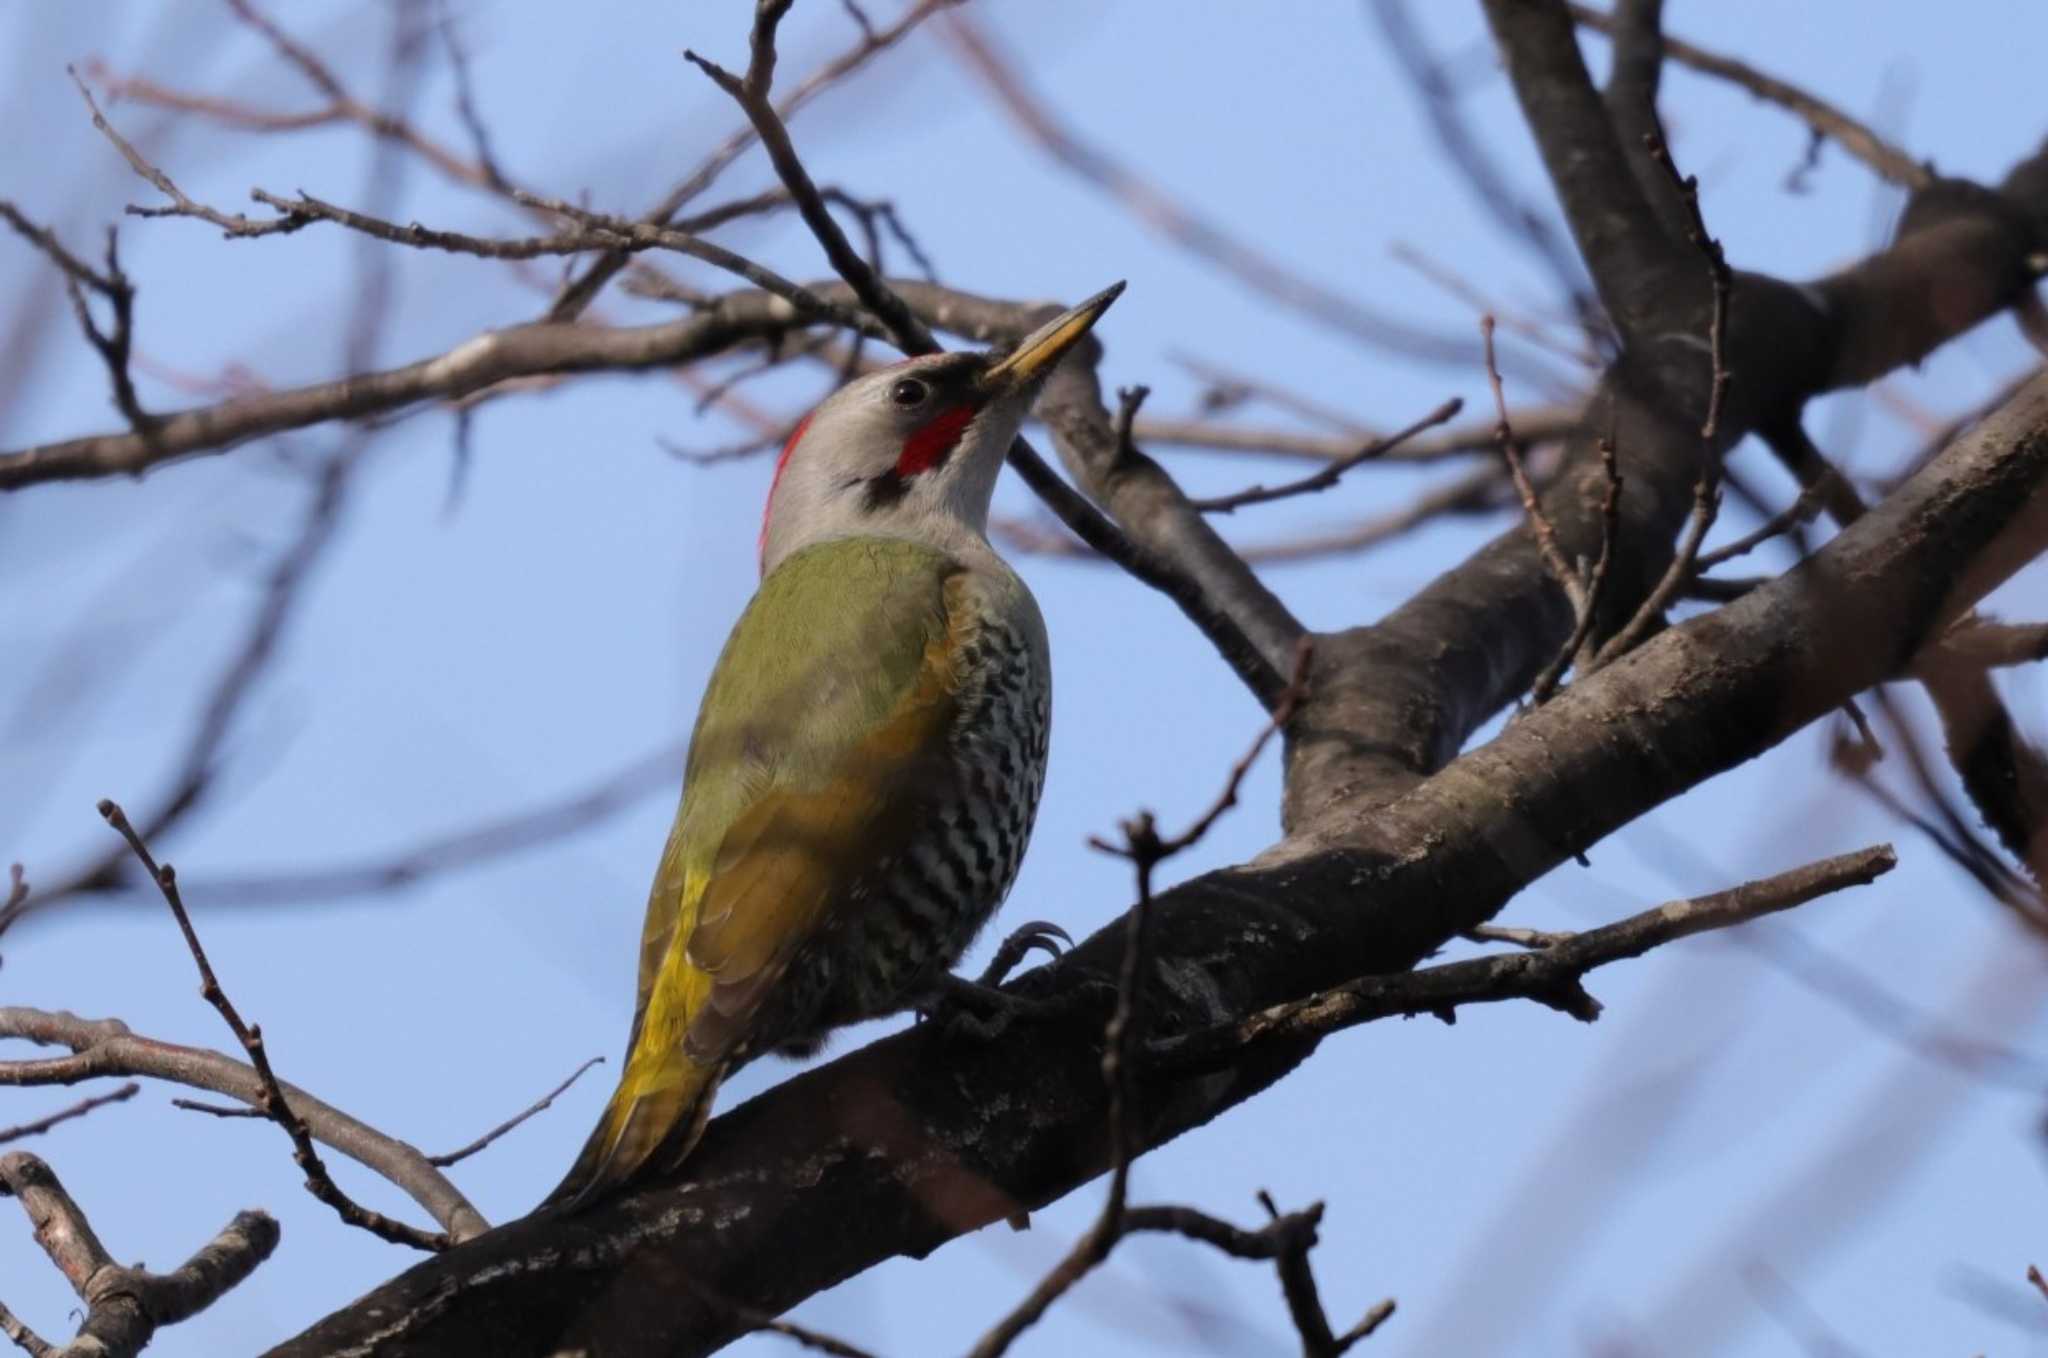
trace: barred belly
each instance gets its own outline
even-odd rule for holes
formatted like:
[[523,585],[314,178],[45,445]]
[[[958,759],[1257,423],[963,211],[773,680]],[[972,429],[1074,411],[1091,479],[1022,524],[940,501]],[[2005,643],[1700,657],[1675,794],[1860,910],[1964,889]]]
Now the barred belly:
[[931,811],[925,831],[856,888],[846,908],[794,962],[758,1032],[755,1050],[774,1048],[796,1056],[814,1051],[830,1028],[897,1011],[957,961],[992,915],[1017,877],[1044,781],[1049,733],[1050,675],[1023,635],[994,623],[977,630],[961,658],[967,679],[951,741],[957,774],[956,797]]

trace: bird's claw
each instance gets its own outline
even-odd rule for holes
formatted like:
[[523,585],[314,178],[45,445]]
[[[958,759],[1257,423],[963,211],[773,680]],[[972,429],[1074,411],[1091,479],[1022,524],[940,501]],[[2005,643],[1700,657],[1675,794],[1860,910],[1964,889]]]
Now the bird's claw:
[[999,986],[1033,949],[1044,951],[1050,958],[1057,959],[1064,946],[1070,948],[1074,942],[1071,936],[1057,924],[1041,920],[1024,923],[1006,937],[978,979],[980,986],[993,988]]

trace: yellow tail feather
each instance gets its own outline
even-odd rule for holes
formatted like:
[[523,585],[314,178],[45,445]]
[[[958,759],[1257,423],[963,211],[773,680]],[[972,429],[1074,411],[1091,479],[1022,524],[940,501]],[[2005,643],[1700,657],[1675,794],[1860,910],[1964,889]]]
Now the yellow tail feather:
[[645,1174],[673,1168],[685,1158],[702,1135],[725,1065],[702,1066],[678,1054],[670,1068],[646,1073],[650,1078],[636,1078],[630,1069],[562,1183],[540,1205],[578,1211],[611,1194]]

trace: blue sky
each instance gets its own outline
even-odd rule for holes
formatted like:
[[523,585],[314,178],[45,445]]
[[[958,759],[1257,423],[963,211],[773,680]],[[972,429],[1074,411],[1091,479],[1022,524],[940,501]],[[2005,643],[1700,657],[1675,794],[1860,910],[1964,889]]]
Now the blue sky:
[[[2041,1257],[2045,955],[1924,843],[1825,776],[1818,729],[1659,812],[1529,889],[1505,918],[1568,928],[1890,837],[1904,862],[1884,883],[1761,926],[1765,941],[1700,938],[1595,978],[1608,1017],[1590,1029],[1538,1007],[1504,1006],[1343,1034],[1286,1084],[1138,1165],[1135,1194],[1253,1221],[1260,1187],[1288,1206],[1328,1200],[1319,1278],[1340,1320],[1391,1294],[1402,1311],[1372,1343],[1380,1353],[1784,1353],[1783,1288],[1862,1352],[2048,1352],[2020,1272]],[[453,420],[425,410],[382,431],[272,671],[235,727],[219,800],[158,848],[181,867],[219,973],[289,1079],[432,1151],[467,1141],[624,1036],[644,887],[674,803],[665,789],[578,838],[380,897],[207,910],[206,879],[359,860],[564,795],[681,736],[726,628],[750,591],[766,459],[692,468],[661,451],[744,436],[661,377],[597,377],[480,408],[463,495],[449,508]],[[1433,150],[1407,90],[1361,6],[980,1],[969,9],[1079,131],[1234,233],[1383,311],[1475,335],[1474,313],[1393,257],[1406,242],[1511,307],[1550,306],[1549,280],[1492,228]],[[0,853],[47,882],[106,845],[97,797],[147,810],[307,493],[288,460],[336,446],[319,430],[125,482],[41,487],[0,500]],[[1376,427],[1400,426],[1452,394],[1483,407],[1481,373],[1410,363],[1280,311],[1170,245],[1024,144],[935,34],[921,34],[796,120],[796,139],[819,180],[893,200],[949,282],[998,296],[1075,299],[1121,277],[1131,288],[1104,324],[1106,385],[1148,383],[1157,413],[1186,411],[1200,392],[1169,356],[1188,353],[1310,393]],[[1055,918],[1079,936],[1122,910],[1129,872],[1082,845],[1142,804],[1175,825],[1205,804],[1261,715],[1196,633],[1159,596],[1083,561],[1022,558],[1053,631],[1057,692],[1052,771],[1033,849],[1004,919]],[[500,157],[517,180],[623,212],[644,208],[737,118],[680,51],[744,58],[743,7],[614,3],[597,23],[567,8],[472,4],[458,10]],[[251,1281],[151,1352],[245,1352],[287,1335],[410,1262],[307,1198],[276,1128],[195,1118],[158,1088],[38,1141],[118,1256],[169,1267],[244,1205],[278,1213],[285,1243]],[[1770,69],[1886,126],[1945,171],[1995,178],[2042,135],[2023,114],[2048,24],[2031,6],[1723,2],[1670,6],[1672,30]],[[0,191],[81,249],[147,190],[92,131],[63,67],[86,62],[280,109],[312,107],[310,91],[221,9],[122,4],[9,8],[0,109],[13,133]],[[197,222],[127,222],[123,260],[141,287],[138,347],[160,373],[245,369],[280,387],[338,373],[359,245],[335,230],[235,243]],[[1802,195],[1784,189],[1805,131],[1741,93],[1674,70],[1665,107],[1678,159],[1703,180],[1706,216],[1739,266],[1810,277],[1865,252],[1897,203],[1831,147]],[[1270,1274],[1173,1240],[1138,1239],[1048,1317],[1023,1351],[1261,1354],[1285,1347],[1287,1322]],[[798,1308],[797,1317],[887,1353],[957,1351],[1026,1290],[1097,1210],[1093,1186],[1034,1218],[879,1268]],[[6,939],[5,1001],[121,1017],[155,1037],[225,1046],[159,902],[140,897],[68,904]],[[122,104],[110,112],[196,198],[239,211],[252,186],[360,203],[369,151],[353,129],[262,137]],[[1808,424],[1851,467],[1881,467],[1916,441],[1899,409],[1964,409],[2027,361],[2003,319],[1868,394],[1816,406]],[[397,303],[378,361],[407,362],[539,311],[554,271],[398,251]],[[1272,585],[1312,627],[1378,616],[1507,522],[1452,520],[1367,555],[1272,570]],[[60,308],[0,374],[0,447],[114,427],[102,372]],[[557,1179],[604,1096],[605,1070],[454,1176],[489,1217],[516,1216]],[[1469,84],[1469,114],[1529,197],[1550,201],[1472,3],[1414,4]],[[1400,506],[1434,475],[1388,468],[1227,524],[1241,542],[1273,541]],[[388,38],[383,8],[309,2],[276,9],[367,96]],[[72,1301],[19,1222],[0,1215],[0,1298],[51,1337]],[[394,217],[482,233],[524,234],[516,212],[412,165]],[[1902,1035],[1857,1016],[1785,968],[1802,939],[1911,1004]],[[1267,757],[1243,801],[1174,874],[1243,859],[1277,834],[1277,761]],[[838,5],[806,0],[788,23],[783,70],[793,80],[852,36]],[[787,221],[720,236],[798,278],[825,272],[813,244]],[[1972,1076],[1926,1054],[1927,1019],[2028,1056]],[[18,242],[0,246],[0,317],[48,303],[49,269]],[[1274,475],[1273,465],[1192,453],[1169,463],[1202,492]],[[419,123],[461,146],[447,71],[436,63],[417,94]],[[812,373],[751,386],[759,405],[791,412],[817,393]],[[0,1124],[47,1112],[70,1095],[34,1089],[0,1099]],[[2044,616],[2040,580],[2023,576],[1997,600],[2012,617]],[[2021,719],[2041,729],[2037,678],[2003,679]],[[344,1162],[344,1182],[387,1211],[410,1204]],[[733,196],[772,182],[755,154],[720,183]],[[142,400],[169,409],[198,398],[145,374]],[[727,1090],[728,1105],[789,1069],[761,1062]],[[1003,486],[1000,513],[1036,512],[1020,486]],[[607,319],[660,314],[613,293]],[[1738,464],[1783,493],[1753,447]]]

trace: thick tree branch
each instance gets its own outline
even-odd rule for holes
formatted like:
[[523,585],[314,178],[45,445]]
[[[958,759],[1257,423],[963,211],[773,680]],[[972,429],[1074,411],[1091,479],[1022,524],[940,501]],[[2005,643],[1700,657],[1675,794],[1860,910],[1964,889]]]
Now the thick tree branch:
[[[2048,147],[2014,168],[1997,191],[1946,181],[1913,200],[1892,248],[1804,288],[1738,272],[1729,303],[1725,369],[1741,375],[1720,414],[1710,453],[1716,457],[1751,430],[1777,427],[1809,397],[1837,386],[1868,382],[2010,306],[2028,289],[2048,231]],[[1542,565],[1531,536],[1518,529],[1495,541],[1375,625],[1335,634],[1319,643],[1316,695],[1294,729],[1289,757],[1306,775],[1289,783],[1285,824],[1297,828],[1318,809],[1369,786],[1381,800],[1397,797],[1455,754],[1473,730],[1526,687],[1574,628],[1570,603]],[[1599,436],[1613,437],[1624,482],[1616,549],[1596,637],[1622,625],[1664,574],[1695,497],[1704,424],[1713,394],[1697,352],[1712,316],[1712,292],[1684,242],[1673,243],[1684,269],[1650,290],[1636,338],[1593,395],[1543,507],[1568,558],[1593,557],[1601,540]],[[1533,120],[1564,95],[1553,86],[1570,76],[1584,87],[1564,103],[1583,112],[1600,107],[1573,48],[1569,62],[1538,61],[1524,96]],[[1548,0],[1499,0],[1509,27],[1536,23]],[[1625,261],[1593,259],[1596,275],[1620,268],[1611,286],[1630,287]],[[1537,54],[1550,53],[1558,36],[1539,24]]]
[[723,352],[742,343],[776,338],[805,319],[790,301],[764,292],[741,292],[718,298],[699,314],[663,324],[633,327],[534,324],[481,333],[443,354],[397,368],[353,374],[331,382],[240,397],[214,405],[163,415],[153,442],[131,433],[93,436],[0,453],[0,491],[47,481],[138,474],[180,457],[225,451],[255,438],[317,424],[383,414],[426,401],[460,399],[510,379],[592,371],[631,371],[670,367]]
[[1681,266],[1683,246],[1668,235],[1643,190],[1628,154],[1586,71],[1570,15],[1555,0],[1486,0],[1486,13],[1567,220],[1602,301],[1628,344],[1642,338],[1661,318],[1660,292]]
[[1054,370],[1035,407],[1069,473],[1124,527],[1135,550],[1125,569],[1167,594],[1211,640],[1225,660],[1269,710],[1279,703],[1292,655],[1306,630],[1213,528],[1159,463],[1118,437],[1102,398],[1096,367],[1101,349],[1086,339]]
[[163,1275],[117,1264],[97,1238],[83,1212],[42,1160],[23,1151],[0,1156],[0,1190],[17,1197],[33,1225],[36,1238],[87,1308],[76,1339],[60,1348],[47,1344],[0,1306],[0,1329],[32,1355],[54,1358],[135,1358],[162,1327],[179,1323],[207,1308],[250,1275],[276,1248],[280,1231],[274,1219],[261,1211],[243,1211],[177,1270]]

